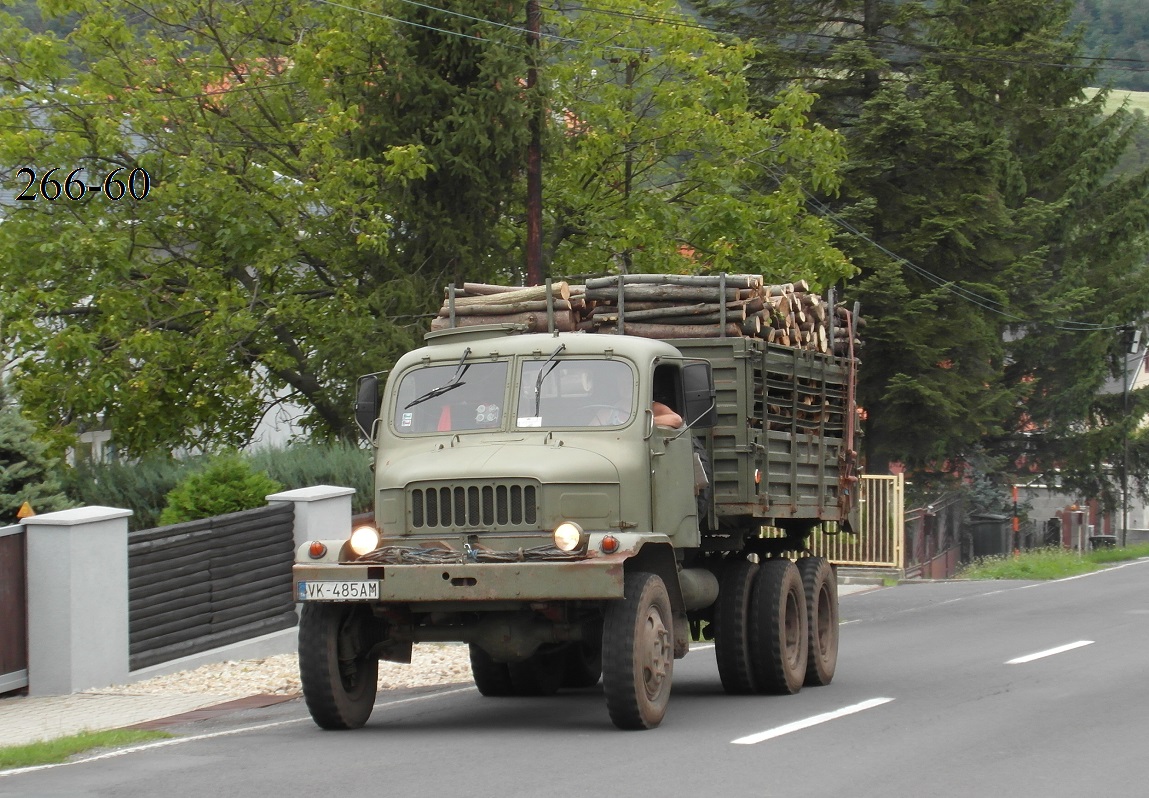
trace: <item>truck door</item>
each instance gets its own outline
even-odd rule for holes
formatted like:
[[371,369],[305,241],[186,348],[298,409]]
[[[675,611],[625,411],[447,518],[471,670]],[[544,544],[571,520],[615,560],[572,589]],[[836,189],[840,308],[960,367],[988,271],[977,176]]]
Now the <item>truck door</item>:
[[657,402],[668,407],[681,417],[686,415],[681,362],[662,360],[654,365],[650,401],[644,410],[651,469],[651,512],[653,531],[671,536],[677,549],[697,547],[700,543],[695,495],[695,471],[691,432],[681,427],[663,426],[654,423],[655,414],[653,408]]

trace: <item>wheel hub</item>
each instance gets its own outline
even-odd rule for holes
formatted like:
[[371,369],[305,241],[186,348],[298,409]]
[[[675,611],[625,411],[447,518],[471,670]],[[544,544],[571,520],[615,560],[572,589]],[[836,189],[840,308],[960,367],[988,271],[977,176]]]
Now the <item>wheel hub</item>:
[[643,631],[645,644],[643,648],[647,651],[646,661],[643,665],[643,679],[648,696],[654,697],[659,694],[668,674],[671,658],[670,654],[671,650],[669,631],[660,614],[652,608],[652,612],[648,615]]

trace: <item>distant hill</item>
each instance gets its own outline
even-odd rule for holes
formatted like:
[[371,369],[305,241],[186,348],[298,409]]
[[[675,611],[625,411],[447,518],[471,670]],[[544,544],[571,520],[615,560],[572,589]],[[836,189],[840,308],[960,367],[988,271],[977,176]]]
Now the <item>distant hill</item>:
[[1118,88],[1137,91],[1149,91],[1149,3],[1144,0],[1077,0],[1071,22],[1074,27],[1084,26],[1084,46],[1086,55],[1114,59],[1099,73],[1100,83],[1106,83]]

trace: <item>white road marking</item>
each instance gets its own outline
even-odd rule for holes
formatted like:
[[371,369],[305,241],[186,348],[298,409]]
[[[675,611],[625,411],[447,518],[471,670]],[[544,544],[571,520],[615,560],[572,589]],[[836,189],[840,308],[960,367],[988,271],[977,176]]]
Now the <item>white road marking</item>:
[[1083,640],[1013,659],[1006,662],[1007,665],[1024,664],[1039,659],[1062,653],[1093,644],[1095,641]]
[[746,736],[733,740],[731,744],[746,745],[751,745],[804,729],[879,706],[893,701],[893,698],[885,697],[872,699],[856,704],[777,727],[773,729]]

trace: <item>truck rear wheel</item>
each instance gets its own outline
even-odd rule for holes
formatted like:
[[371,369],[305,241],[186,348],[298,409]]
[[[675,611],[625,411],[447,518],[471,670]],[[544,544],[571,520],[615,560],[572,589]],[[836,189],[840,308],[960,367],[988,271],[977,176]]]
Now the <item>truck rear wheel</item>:
[[526,659],[518,662],[512,662],[507,665],[510,681],[513,686],[515,695],[524,696],[547,696],[557,692],[562,683],[566,668],[566,662],[563,651],[551,649],[547,650],[539,649]]
[[514,686],[511,680],[508,665],[504,663],[496,661],[480,647],[474,644],[469,644],[470,661],[473,680],[480,694],[489,697],[501,697],[512,696],[516,694]]
[[565,651],[565,669],[561,687],[578,689],[593,687],[597,685],[602,675],[602,647],[600,634],[598,642],[573,642]]
[[341,603],[305,603],[301,612],[299,628],[299,663],[301,683],[306,705],[315,723],[323,729],[338,730],[362,727],[371,715],[377,692],[378,660],[369,656],[370,642],[375,636],[370,625],[377,623],[365,605]]
[[603,635],[603,681],[609,715],[613,723],[620,729],[647,729],[657,727],[664,718],[671,690],[673,665],[673,622],[669,597],[663,581],[655,574],[642,571],[626,574],[623,599],[609,604],[605,617]]
[[759,693],[796,694],[804,683],[807,666],[807,614],[803,582],[796,566],[787,558],[768,559],[760,564],[754,584],[750,615],[750,654],[755,683]]
[[751,694],[755,690],[751,665],[748,630],[752,591],[758,566],[744,558],[727,561],[721,573],[719,594],[715,610],[715,654],[721,682],[724,690],[729,694]]
[[830,563],[823,557],[802,557],[796,563],[803,582],[807,608],[808,624],[808,659],[804,684],[808,686],[822,686],[831,684],[835,671],[838,652],[839,622],[837,583]]

